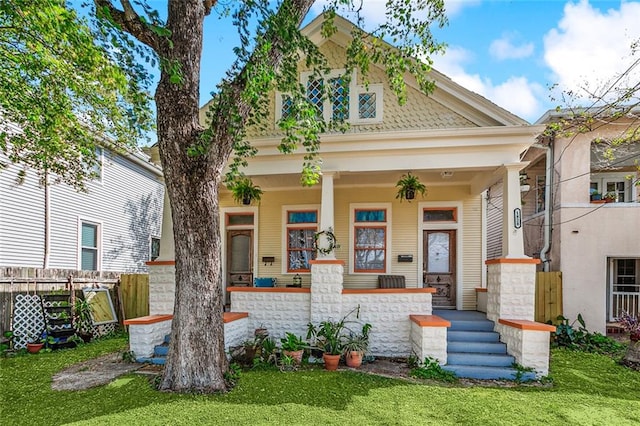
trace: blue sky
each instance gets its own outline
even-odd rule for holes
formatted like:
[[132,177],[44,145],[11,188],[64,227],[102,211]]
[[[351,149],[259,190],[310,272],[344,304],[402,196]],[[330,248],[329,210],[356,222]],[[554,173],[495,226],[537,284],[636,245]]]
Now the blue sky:
[[[435,31],[439,41],[447,42],[448,48],[444,56],[436,58],[434,67],[465,87],[486,97],[502,107],[531,122],[537,120],[547,110],[563,104],[559,98],[552,100],[549,88],[556,83],[565,90],[572,90],[579,93],[586,84],[593,90],[627,68],[632,61],[639,59],[640,51],[632,58],[630,54],[632,41],[640,39],[640,1],[552,0],[445,0],[449,19],[449,26]],[[213,13],[206,19],[201,88],[201,104],[205,103],[233,60],[232,48],[236,43],[235,31],[228,19],[221,19]],[[385,0],[364,0],[364,11],[369,23],[382,20]],[[321,1],[312,9],[312,15],[321,11]],[[640,75],[636,74],[635,81],[640,80]]]

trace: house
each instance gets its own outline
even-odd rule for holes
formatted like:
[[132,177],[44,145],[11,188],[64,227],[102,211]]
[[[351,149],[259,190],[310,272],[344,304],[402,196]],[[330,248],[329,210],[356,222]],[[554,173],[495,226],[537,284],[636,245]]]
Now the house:
[[[607,116],[598,116],[585,131],[542,138],[523,157],[531,163],[521,172],[526,176],[526,185],[522,193],[523,203],[525,254],[542,260],[540,270],[562,272],[563,315],[572,320],[581,314],[590,330],[605,333],[607,322],[614,322],[623,310],[636,315],[640,314],[640,194],[638,161],[640,157],[640,144],[636,138],[617,147],[610,142],[638,130],[637,108],[614,120]],[[539,124],[548,124],[573,117],[569,111],[549,111],[538,120]],[[598,200],[607,196],[608,202]]]
[[[407,104],[399,106],[382,69],[372,66],[367,87],[357,73],[352,76],[347,95],[337,91],[324,101],[316,96],[315,88],[324,85],[301,66],[300,80],[309,90],[309,98],[320,106],[327,120],[332,118],[333,104],[348,105],[349,131],[323,134],[320,152],[323,162],[321,184],[307,189],[299,184],[304,152],[284,156],[276,149],[282,136],[276,123],[287,111],[287,93],[270,93],[271,114],[263,128],[248,128],[248,138],[259,150],[244,172],[265,191],[259,204],[237,205],[225,187],[219,192],[225,286],[232,312],[248,314],[237,319],[248,322],[250,330],[264,324],[275,337],[287,331],[303,334],[307,322],[339,317],[359,306],[363,320],[374,324],[370,345],[373,354],[390,356],[431,355],[447,363],[447,328],[451,324],[433,313],[476,311],[478,286],[484,295],[487,314],[519,362],[547,374],[549,327],[533,324],[533,291],[536,260],[525,256],[521,224],[513,213],[521,209],[519,174],[527,164],[520,159],[545,126],[534,126],[454,82],[435,70],[430,73],[437,87],[429,97],[420,92],[414,78],[407,76]],[[173,233],[163,232],[161,256],[150,264],[150,321],[168,321],[173,308]],[[499,260],[486,257],[486,189],[501,179],[508,184],[501,219],[506,232]],[[341,77],[345,46],[352,24],[337,16],[338,32],[326,40],[321,33],[321,16],[302,30],[326,54],[333,69],[326,78],[330,83]],[[397,199],[396,181],[410,173],[427,186],[427,196],[409,201]],[[536,342],[533,362],[523,346],[534,334]],[[379,282],[388,279],[403,288],[378,288]],[[165,210],[164,229],[171,229],[169,210]],[[274,288],[253,287],[255,282],[265,282]],[[200,113],[205,122],[206,104]]]
[[98,271],[143,272],[147,270],[146,262],[157,257],[159,249],[164,188],[161,169],[149,161],[149,157],[142,153],[132,153],[122,154],[103,147],[95,151],[101,160],[98,168],[99,178],[87,183],[87,193],[79,192],[65,184],[54,183],[56,177],[50,176],[49,185],[42,185],[36,173],[27,172],[23,178],[19,178],[22,167],[11,163],[0,153],[0,162],[8,164],[0,173],[0,268],[23,268]]

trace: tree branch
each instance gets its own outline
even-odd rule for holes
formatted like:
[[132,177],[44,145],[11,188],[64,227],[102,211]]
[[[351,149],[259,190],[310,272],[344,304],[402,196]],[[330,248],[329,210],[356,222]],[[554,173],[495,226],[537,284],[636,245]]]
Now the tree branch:
[[94,0],[98,14],[100,13],[99,9],[107,9],[109,16],[113,23],[119,25],[122,29],[130,34],[144,44],[152,48],[156,53],[160,54],[162,48],[165,44],[156,33],[149,29],[148,25],[140,19],[139,15],[135,11],[128,0],[121,0],[124,11],[117,9],[111,2],[111,0]]

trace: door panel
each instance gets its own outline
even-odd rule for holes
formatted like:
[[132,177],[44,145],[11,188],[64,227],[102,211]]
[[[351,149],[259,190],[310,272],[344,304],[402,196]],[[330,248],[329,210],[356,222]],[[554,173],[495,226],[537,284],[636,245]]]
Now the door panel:
[[227,232],[227,285],[232,286],[251,286],[253,282],[253,267],[252,265],[253,255],[252,251],[253,247],[253,230],[233,230]]
[[456,278],[455,274],[456,268],[456,230],[425,230],[423,236],[423,251],[424,255],[423,264],[423,277],[424,287],[431,287],[436,289],[436,293],[433,294],[433,306],[443,308],[456,308]]

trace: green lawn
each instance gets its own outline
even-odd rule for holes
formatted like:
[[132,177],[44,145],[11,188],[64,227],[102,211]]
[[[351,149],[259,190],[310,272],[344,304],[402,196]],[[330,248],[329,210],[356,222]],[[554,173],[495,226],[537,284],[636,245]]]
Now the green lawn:
[[326,372],[321,370],[287,373],[261,371],[244,373],[238,386],[229,394],[213,396],[168,394],[153,390],[147,378],[137,375],[124,376],[109,385],[86,391],[64,392],[51,391],[50,385],[53,374],[68,365],[106,353],[125,349],[125,339],[111,339],[71,350],[0,359],[0,425],[66,424],[75,422],[79,424],[122,425],[287,424],[422,425],[426,424],[539,425],[611,425],[640,424],[640,373],[623,368],[605,356],[557,350],[553,351],[551,369],[554,385],[548,388],[533,387],[493,388],[409,384],[402,381],[349,372]]

